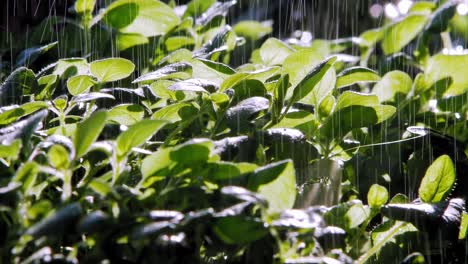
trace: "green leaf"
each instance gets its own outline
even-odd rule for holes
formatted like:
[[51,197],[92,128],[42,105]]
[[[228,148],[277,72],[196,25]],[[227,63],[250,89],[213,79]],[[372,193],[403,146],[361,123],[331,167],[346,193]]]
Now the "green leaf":
[[427,16],[421,15],[410,15],[403,20],[399,22],[394,24],[387,28],[382,41],[382,46],[383,50],[386,55],[398,52],[413,40],[424,28],[428,20]]
[[111,109],[108,113],[108,120],[111,121],[115,122],[122,125],[129,126],[134,124],[139,121],[143,119],[145,113],[145,109],[142,106],[134,104],[121,104],[123,105],[118,105]]
[[462,240],[466,238],[467,237],[468,229],[468,215],[467,213],[463,213],[462,220],[460,225],[459,240]]
[[39,110],[44,109],[48,107],[48,105],[46,102],[38,101],[36,102],[32,102],[24,104],[20,106],[12,106],[8,108],[9,109],[4,111],[0,110],[0,125],[5,125],[13,122],[24,116],[26,116]]
[[451,159],[448,155],[442,155],[435,160],[427,170],[425,175],[420,185],[419,190],[419,196],[423,202],[432,203],[436,203],[444,200],[448,196],[452,189],[453,185],[455,181],[455,171],[453,163]]
[[228,89],[233,87],[242,80],[251,79],[260,80],[258,81],[264,82],[271,77],[275,75],[279,72],[280,67],[268,67],[257,71],[249,72],[239,72],[230,76],[221,84],[220,89],[219,91],[222,92]]
[[118,47],[120,51],[122,51],[135,46],[140,45],[148,44],[150,40],[146,37],[142,35],[135,33],[119,33],[117,36],[117,47]]
[[0,158],[6,158],[17,159],[18,156],[20,152],[21,148],[22,145],[21,140],[17,139],[18,140],[14,140],[11,144],[1,144],[0,147]]
[[118,157],[122,157],[126,155],[131,149],[140,145],[144,143],[160,129],[168,123],[163,120],[150,120],[146,119],[138,122],[131,126],[125,131],[120,134],[117,138],[117,153]]
[[102,110],[100,111],[94,112],[91,116],[77,125],[73,141],[76,152],[76,157],[77,159],[81,157],[86,154],[89,148],[93,142],[97,139],[105,125],[107,118],[107,112]]
[[195,164],[201,162],[207,161],[211,156],[214,148],[214,144],[211,140],[205,139],[194,139],[181,144],[174,147],[170,154],[171,160],[182,163],[191,164]]
[[150,155],[144,158],[142,162],[141,169],[142,175],[144,179],[145,179],[151,176],[155,176],[158,172],[166,168],[170,168],[168,167],[175,162],[171,160],[170,155],[172,149],[170,148],[159,148],[157,151]]
[[211,6],[217,1],[215,0],[192,0],[187,6],[187,8],[184,13],[183,18],[190,17],[196,18],[200,16]]
[[336,86],[337,88],[341,88],[349,86],[358,83],[363,83],[376,82],[380,80],[380,76],[374,71],[368,68],[362,67],[352,67],[346,69],[339,74],[337,76]]
[[411,91],[412,85],[412,81],[411,77],[407,74],[403,72],[399,71],[392,71],[385,74],[381,81],[376,84],[373,89],[373,93],[377,95],[380,102],[394,101],[396,95],[400,94],[405,95]]
[[192,115],[197,113],[198,109],[191,103],[183,102],[179,103],[177,103],[169,105],[155,112],[151,117],[153,119],[165,120],[171,123],[179,122],[179,121],[183,120],[184,116],[188,115],[188,114]]
[[333,111],[335,106],[336,100],[334,96],[330,95],[328,95],[321,100],[319,104],[318,111],[319,115],[321,118],[325,118],[332,114]]
[[343,109],[347,107],[355,105],[364,106],[372,106],[379,105],[379,101],[377,96],[372,94],[367,94],[350,91],[344,91],[338,99],[335,110],[336,111]]
[[14,182],[18,182],[22,183],[22,190],[27,193],[29,193],[31,187],[35,184],[37,176],[39,172],[39,166],[37,163],[33,162],[25,162],[17,171],[13,179]]
[[237,163],[221,161],[219,162],[210,163],[206,164],[204,174],[207,179],[211,181],[216,182],[230,180],[250,172],[253,172],[257,167],[257,165],[249,163]]
[[0,106],[4,106],[12,104],[21,99],[23,95],[31,94],[37,86],[37,82],[36,77],[33,71],[24,67],[20,67],[11,73],[0,87]]
[[274,128],[293,128],[297,129],[301,131],[307,135],[312,135],[314,131],[318,128],[319,124],[315,119],[313,114],[309,112],[305,111],[293,111],[295,112],[290,112],[285,115],[280,122],[271,127]]
[[17,56],[16,63],[15,67],[26,66],[27,66],[37,60],[37,58],[45,53],[50,50],[58,44],[57,40],[56,42],[51,43],[43,46],[36,47],[32,47],[24,50]]
[[371,208],[380,209],[380,207],[384,205],[387,201],[389,197],[389,194],[386,188],[377,184],[373,184],[370,188],[368,192],[367,197],[368,203]]
[[78,0],[75,2],[74,9],[75,11],[80,14],[85,13],[92,13],[94,9],[96,2],[96,0]]
[[320,53],[315,50],[311,49],[305,49],[303,50],[299,50],[293,53],[286,58],[283,64],[283,68],[285,72],[289,74],[292,89],[295,88],[308,74],[312,70],[319,64],[324,60],[324,56]]
[[104,22],[124,33],[136,33],[148,37],[163,35],[180,23],[180,19],[168,5],[156,0],[118,0],[109,5],[101,15],[95,18],[95,20],[100,20],[102,16]]
[[258,40],[272,33],[272,28],[271,23],[266,22],[250,21],[241,21],[235,25],[233,29],[238,36],[241,36],[246,38],[252,41]]
[[49,149],[48,154],[49,161],[53,167],[60,169],[64,169],[68,167],[70,160],[70,156],[68,152],[63,146],[57,144],[55,145],[54,145]]
[[129,76],[135,70],[135,65],[130,61],[126,59],[120,58],[110,58],[94,61],[90,65],[90,72],[95,76],[96,76],[101,83],[106,82],[111,82],[123,79]]
[[215,223],[214,227],[214,231],[225,243],[230,244],[247,244],[251,242],[256,241],[268,234],[268,230],[262,221],[244,217],[245,216],[232,216],[228,217],[224,217],[220,219]]
[[249,176],[248,185],[249,189],[256,191],[264,197],[265,197],[269,204],[269,211],[274,212],[279,212],[283,210],[290,209],[293,207],[296,197],[296,182],[294,166],[291,160],[279,161],[257,169]]
[[264,42],[260,49],[260,56],[264,64],[270,66],[283,64],[284,60],[295,51],[283,42],[275,38],[271,38]]
[[86,92],[97,83],[93,76],[87,75],[78,75],[70,78],[67,82],[67,87],[70,94],[75,95],[75,96]]
[[46,75],[39,78],[38,81],[38,88],[36,93],[35,91],[35,99],[38,100],[42,100],[51,99],[52,96],[56,88],[57,84],[58,76],[53,74],[49,74],[51,75]]
[[160,79],[187,79],[191,77],[192,73],[192,65],[184,62],[176,63],[167,65],[153,72],[147,73],[134,80],[132,83],[135,83],[148,81],[152,81]]
[[[298,101],[307,96],[310,92],[314,90],[316,86],[322,79],[326,74],[328,70],[332,67],[337,58],[335,57],[331,57],[326,59],[313,68],[300,82],[296,87],[293,92],[292,96],[291,101],[294,102]],[[330,91],[325,91],[321,92],[317,90],[315,96],[315,101],[319,102],[321,98],[327,95]]]
[[[89,66],[86,60],[87,59],[79,58],[69,58],[67,59],[60,59],[57,63],[52,74],[53,74],[67,78],[68,78],[75,75],[84,75],[88,74],[89,68]],[[62,75],[66,74],[66,76]]]
[[468,55],[449,55],[439,54],[434,56],[429,59],[426,65],[425,70],[426,87],[429,87],[437,81],[447,77],[452,77],[453,82],[451,84],[445,91],[443,95],[445,97],[460,95],[468,92],[468,76],[464,69],[468,63]]

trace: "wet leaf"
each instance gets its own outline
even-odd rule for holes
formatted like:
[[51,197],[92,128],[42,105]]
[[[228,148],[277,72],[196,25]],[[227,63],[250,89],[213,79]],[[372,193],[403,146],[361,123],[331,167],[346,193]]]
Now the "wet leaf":
[[0,106],[4,106],[12,104],[19,101],[22,101],[21,98],[24,95],[31,94],[37,86],[37,83],[35,75],[33,71],[24,67],[20,67],[11,73],[0,87]]
[[368,203],[371,208],[380,209],[380,207],[384,205],[387,201],[389,196],[388,192],[386,188],[377,184],[375,184],[370,187],[367,196]]
[[420,185],[419,190],[419,195],[422,201],[430,203],[436,203],[444,200],[449,194],[452,189],[453,185],[455,181],[455,171],[453,163],[450,157],[446,155],[444,155],[437,158],[431,165],[427,170],[425,175]]
[[97,83],[93,76],[87,75],[76,75],[78,76],[74,76],[69,79],[68,78],[67,85],[68,91],[73,95],[80,95],[80,94],[88,92],[90,88],[94,86]]
[[107,118],[107,112],[102,110],[93,113],[90,117],[78,124],[76,130],[73,141],[76,151],[76,159],[86,154],[89,148],[93,142],[97,139],[105,125]]
[[258,114],[262,111],[269,109],[269,102],[267,98],[261,97],[252,97],[239,102],[236,106],[229,108],[226,113],[226,117],[229,127],[234,130],[238,130],[243,131],[247,129],[251,126],[250,121]]
[[35,62],[39,57],[53,48],[58,44],[58,42],[54,42],[43,46],[35,47],[33,47],[23,50],[17,57],[16,63],[16,67],[27,66]]
[[30,227],[26,232],[27,235],[30,235],[36,238],[43,236],[58,236],[70,228],[74,227],[74,222],[79,218],[82,213],[82,206],[78,203],[72,203],[60,209],[48,217],[42,220],[38,223]]
[[71,102],[79,103],[93,101],[100,99],[110,99],[115,100],[114,96],[105,93],[95,92],[89,92],[91,93],[80,94],[72,98]]
[[143,119],[145,112],[144,108],[142,106],[134,104],[122,104],[114,107],[108,111],[108,120],[111,121],[115,122],[122,125],[129,126],[133,125],[134,124]]
[[468,64],[468,55],[449,55],[439,54],[434,56],[429,59],[425,68],[426,86],[429,87],[436,82],[441,79],[448,77],[452,77],[452,82],[446,89],[443,95],[445,97],[456,96],[468,92],[468,76],[464,70],[463,72],[463,67]]
[[167,88],[172,91],[179,91],[198,92],[202,92],[207,93],[214,92],[219,89],[219,85],[209,80],[201,79],[190,79],[178,82],[177,82]]
[[24,116],[26,116],[37,111],[48,107],[47,103],[40,101],[36,101],[38,102],[34,102],[26,103],[20,106],[14,105],[7,108],[0,108],[0,125],[5,125],[14,122],[20,118]]
[[349,86],[358,83],[370,83],[379,81],[381,79],[379,75],[374,71],[368,68],[362,67],[352,67],[344,70],[337,75],[336,87],[341,88]]
[[6,127],[0,129],[0,143],[4,144],[9,145],[17,139],[22,139],[23,146],[27,144],[29,140],[32,135],[40,126],[43,119],[47,116],[48,112],[47,110],[42,110],[38,112],[23,120],[10,125]]
[[134,80],[133,83],[158,80],[159,79],[187,79],[191,77],[192,70],[192,66],[190,64],[183,62],[175,63],[167,65],[153,72],[147,73]]
[[107,82],[111,82],[123,79],[131,75],[135,69],[135,65],[130,61],[126,59],[120,58],[106,58],[108,59],[97,60],[90,63],[90,72],[102,83]]
[[405,19],[390,26],[386,31],[383,38],[382,42],[382,46],[384,53],[388,55],[393,53],[398,52],[414,39],[424,28],[428,20],[427,16],[421,15],[408,15]]
[[398,94],[405,95],[409,93],[411,89],[412,85],[412,81],[411,77],[407,74],[403,72],[399,71],[392,71],[385,74],[382,79],[375,85],[373,89],[373,93],[379,97],[379,101],[382,102],[388,101],[392,102]]
[[132,148],[137,147],[144,143],[160,129],[168,123],[163,120],[142,120],[129,127],[126,131],[122,132],[117,138],[117,153],[118,157],[125,156]]
[[227,244],[247,244],[254,241],[258,240],[268,234],[268,230],[265,226],[263,222],[254,219],[250,219],[242,216],[232,216],[230,217],[224,217],[216,221],[216,222],[213,228],[215,233]]
[[213,141],[206,139],[193,139],[188,141],[173,148],[170,154],[171,160],[182,163],[192,164],[198,162],[202,162],[206,161],[211,157],[214,146]]

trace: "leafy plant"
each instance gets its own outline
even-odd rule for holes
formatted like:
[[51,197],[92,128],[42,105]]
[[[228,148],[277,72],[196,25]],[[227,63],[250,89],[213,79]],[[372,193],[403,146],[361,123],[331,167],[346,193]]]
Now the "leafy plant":
[[[349,39],[329,40],[314,39],[306,44],[269,37],[272,30],[268,23],[245,21],[231,27],[226,24],[226,14],[236,1],[223,2],[194,0],[184,7],[153,0],[114,1],[100,11],[95,10],[96,1],[77,0],[72,7],[74,18],[50,17],[31,31],[31,48],[16,52],[11,65],[2,64],[0,97],[0,262],[39,263],[48,261],[138,263],[320,263],[335,260],[345,263],[398,263],[402,261],[463,262],[466,255],[466,198],[468,183],[464,173],[468,169],[467,146],[467,112],[468,80],[463,71],[468,55],[448,55],[428,47],[440,34],[447,39],[454,3],[417,2],[405,17]],[[250,62],[236,67],[230,64],[232,57],[246,46],[251,45]],[[40,34],[61,25],[64,34]]]

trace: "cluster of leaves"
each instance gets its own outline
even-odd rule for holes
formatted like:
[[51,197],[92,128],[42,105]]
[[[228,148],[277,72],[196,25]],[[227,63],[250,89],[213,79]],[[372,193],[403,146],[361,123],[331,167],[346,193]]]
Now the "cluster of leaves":
[[[167,5],[156,0],[118,0],[96,13],[94,0],[79,0],[74,4],[75,20],[51,16],[36,28],[30,39],[38,45],[19,52],[1,67],[4,81],[0,89],[0,256],[2,261],[31,263],[56,261],[60,262],[175,263],[329,263],[340,262],[419,263],[425,259],[464,261],[468,219],[464,211],[468,184],[463,174],[467,169],[468,78],[464,73],[468,55],[449,55],[429,51],[429,43],[441,34],[446,39],[456,3],[450,2],[439,6],[431,2],[417,2],[405,17],[350,39],[301,41],[267,38],[272,31],[268,24],[252,21],[240,22],[232,28],[225,23],[226,12],[236,1],[193,0],[186,6]],[[256,48],[248,63],[235,68],[229,66],[231,56],[239,56],[246,44]],[[42,68],[55,53],[64,56]],[[65,34],[55,34],[53,29],[60,27]],[[111,56],[117,52],[128,59]]]

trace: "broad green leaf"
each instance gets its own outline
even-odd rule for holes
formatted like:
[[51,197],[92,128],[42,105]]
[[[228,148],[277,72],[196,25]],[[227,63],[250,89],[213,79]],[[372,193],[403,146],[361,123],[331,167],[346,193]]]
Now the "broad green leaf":
[[243,72],[239,72],[234,74],[230,76],[221,84],[220,89],[219,91],[222,92],[228,89],[233,87],[242,80],[251,79],[260,80],[258,81],[264,82],[269,78],[277,74],[278,74],[280,68],[278,67],[268,67],[263,69],[255,71]]
[[373,46],[384,37],[384,28],[379,28],[377,29],[373,29],[365,31],[360,35],[360,39],[364,40],[363,41],[361,44],[363,46],[369,47]]
[[409,13],[421,14],[430,15],[432,12],[436,7],[436,3],[427,1],[422,1],[420,2],[415,2],[411,7],[409,11]]
[[92,87],[96,84],[96,80],[92,76],[88,75],[76,75],[78,76],[74,76],[69,79],[68,78],[67,85],[68,91],[73,95],[79,95],[88,91]]
[[0,87],[0,106],[4,106],[9,105],[14,103],[18,100],[24,95],[31,94],[37,86],[37,82],[36,77],[33,71],[24,67],[20,67],[13,71],[7,78]]
[[184,13],[183,18],[190,17],[196,18],[200,16],[211,6],[217,1],[215,0],[192,0],[187,6],[187,8]]
[[337,75],[336,87],[341,88],[349,86],[358,83],[363,83],[376,82],[380,80],[380,76],[374,71],[370,69],[363,67],[352,67],[346,69]]
[[191,76],[183,79],[192,78],[209,80],[219,85],[225,81],[234,71],[228,66],[224,64],[212,62],[212,61],[202,59],[201,57],[191,61],[192,67]]
[[221,162],[215,162],[206,164],[203,174],[208,180],[215,182],[223,181],[233,179],[240,176],[253,171],[257,168],[257,165],[249,163],[238,163],[219,161]]
[[[66,59],[60,59],[57,63],[52,74],[54,74],[63,77],[68,78],[75,75],[85,75],[89,73],[89,65],[86,60],[87,59],[81,58],[70,58]],[[65,74],[67,75],[65,76],[61,76]]]
[[168,87],[169,90],[174,91],[200,92],[207,93],[211,92],[215,92],[219,88],[218,84],[215,83],[209,80],[203,79],[190,79],[178,82],[177,82]]
[[[191,77],[192,73],[192,65],[184,62],[176,63],[167,65],[153,72],[146,73],[133,81],[133,83],[158,80],[159,79],[187,79]],[[206,78],[209,79],[211,78]]]
[[[289,74],[291,85],[292,88],[296,87],[308,74],[312,70],[321,62],[324,60],[324,56],[318,52],[312,49],[305,49],[303,50],[299,50],[293,53],[286,58],[283,64],[283,68],[285,72]],[[288,97],[290,97],[292,93],[292,90],[291,92]]]
[[321,100],[319,104],[318,111],[319,115],[321,118],[325,118],[329,116],[333,111],[335,106],[336,100],[334,96],[330,95],[328,95]]
[[168,123],[163,120],[150,120],[146,119],[138,122],[129,127],[126,131],[122,132],[117,138],[117,154],[119,158],[125,155],[133,148],[143,144],[150,138],[160,129]]
[[[293,91],[293,95],[292,96],[291,101],[294,102],[298,101],[307,96],[310,92],[314,90],[316,86],[322,79],[326,74],[328,70],[332,67],[337,58],[335,57],[331,57],[326,59],[313,68],[299,83]],[[327,91],[316,91],[314,96],[317,103],[323,97],[327,95],[330,92],[328,88]]]
[[261,112],[267,110],[270,106],[268,99],[261,97],[251,97],[240,102],[235,106],[230,108],[226,111],[226,115],[227,125],[234,131],[245,131],[252,127],[250,121],[256,117]]
[[377,96],[372,94],[367,94],[350,91],[345,91],[345,92],[341,94],[336,105],[335,111],[337,111],[344,108],[355,105],[364,106],[374,106],[379,105],[379,101]]
[[264,42],[260,49],[260,56],[264,64],[270,66],[277,65],[281,65],[284,61],[289,55],[293,54],[294,50],[286,44],[279,40],[274,38],[271,38]]
[[59,43],[57,41],[43,46],[36,47],[32,47],[24,50],[17,56],[16,63],[16,67],[25,66],[27,66],[37,60],[37,58],[53,48]]
[[0,125],[5,125],[13,122],[24,116],[26,116],[39,110],[44,109],[48,107],[48,103],[41,101],[36,101],[38,102],[34,102],[26,103],[20,106],[14,106],[8,107],[8,111],[6,108],[3,112],[1,108],[0,109]]
[[434,33],[440,33],[446,31],[450,21],[456,13],[457,7],[459,3],[455,1],[447,1],[447,2],[440,6],[439,7],[432,15],[431,19],[427,25],[425,29],[425,30],[430,31]]
[[315,119],[314,115],[312,113],[305,111],[294,111],[288,113],[283,117],[281,121],[271,128],[293,128],[297,129],[301,131],[307,135],[312,135],[314,131],[318,128],[319,124]]
[[455,182],[455,169],[453,163],[451,159],[448,155],[442,155],[435,160],[430,166],[427,170],[425,175],[420,185],[419,190],[419,196],[423,202],[432,203],[436,203],[444,200],[450,193]]
[[258,40],[268,35],[272,32],[272,28],[271,23],[246,20],[247,21],[242,21],[236,24],[233,28],[235,32],[238,36],[242,36],[250,40]]
[[150,40],[146,37],[142,35],[135,33],[119,33],[117,36],[117,47],[118,47],[120,51],[122,51],[135,46],[140,45],[148,44]]
[[357,200],[353,200],[345,203],[341,203],[333,207],[325,213],[324,218],[327,224],[340,227],[348,231],[357,227],[363,223],[367,218],[369,214],[369,210],[363,205],[361,201]]
[[382,47],[385,54],[391,54],[399,51],[412,41],[424,28],[428,19],[427,16],[421,15],[410,15],[401,21],[392,25],[386,29],[382,43]]
[[197,114],[198,110],[192,103],[181,102],[181,103],[172,104],[161,109],[155,112],[151,117],[153,119],[165,120],[171,123],[174,123],[183,120],[184,116]]
[[142,106],[134,104],[121,104],[123,105],[118,105],[108,111],[108,120],[111,121],[115,122],[122,125],[129,126],[134,124],[139,121],[143,119],[145,112],[144,108]]
[[444,78],[448,77],[452,77],[453,82],[451,84],[446,90],[443,96],[447,97],[459,95],[468,92],[468,76],[466,73],[465,68],[468,63],[468,55],[449,55],[439,54],[430,58],[427,63],[425,68],[426,84],[428,88],[437,81]]
[[73,140],[76,153],[76,158],[79,158],[86,154],[89,148],[93,142],[97,139],[105,125],[107,118],[107,111],[100,111],[94,112],[91,116],[77,125],[75,133]]
[[28,142],[32,135],[39,127],[41,123],[48,114],[48,111],[44,109],[37,112],[22,120],[0,129],[0,143],[4,144],[9,145],[17,139],[21,139],[23,144],[23,145],[27,145]]
[[157,150],[157,151],[143,159],[141,167],[141,171],[143,178],[147,178],[156,174],[160,171],[164,169],[169,169],[169,165],[170,166],[175,163],[170,159],[171,148],[161,148]]
[[370,188],[368,192],[367,197],[368,203],[371,208],[380,209],[380,207],[384,205],[387,201],[389,196],[389,194],[386,188],[377,184],[373,184]]
[[233,103],[236,103],[245,99],[256,96],[265,97],[267,93],[267,91],[263,83],[257,80],[253,79],[249,79],[247,80],[243,80],[239,82],[234,86],[232,88],[233,92],[234,90]]
[[228,217],[224,217],[220,219],[215,223],[213,228],[215,233],[227,244],[241,245],[256,241],[260,239],[268,234],[268,230],[262,221],[244,217],[245,216],[230,216]]
[[211,140],[205,139],[193,139],[182,144],[175,146],[172,150],[170,154],[171,160],[182,163],[191,164],[195,164],[199,162],[203,162],[208,160],[211,156],[214,148],[214,144]]
[[169,37],[165,42],[166,49],[169,51],[173,51],[186,47],[194,46],[195,44],[195,40],[193,37],[189,36],[172,36],[174,37]]
[[74,9],[75,11],[80,14],[85,13],[92,13],[94,9],[96,2],[96,0],[78,0],[75,2]]
[[[160,1],[154,0],[118,0],[109,5],[101,15],[104,22],[124,33],[136,33],[148,37],[163,35],[181,22],[179,18],[170,7]],[[96,19],[100,19],[99,15]]]
[[385,74],[382,79],[375,85],[373,89],[373,93],[377,95],[380,102],[390,101],[394,101],[396,95],[400,94],[405,95],[411,91],[412,85],[412,81],[411,77],[407,74],[403,72],[399,71],[392,71]]
[[93,101],[95,100],[108,98],[109,99],[115,100],[115,97],[111,95],[106,93],[94,92],[90,92],[88,93],[80,94],[76,96],[74,96],[70,102],[80,103],[85,102]]
[[90,63],[90,72],[95,76],[96,76],[101,83],[106,82],[111,82],[123,79],[129,76],[135,70],[135,65],[130,61],[126,59],[120,58],[110,58],[106,59],[98,60]]
[[269,164],[269,165],[256,169],[249,177],[248,183],[249,189],[257,191],[260,194],[268,201],[270,212],[279,212],[283,210],[290,209],[293,207],[296,197],[296,182],[294,166],[292,160],[285,160],[278,162]]

